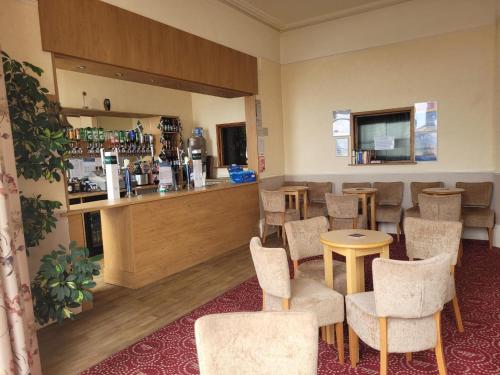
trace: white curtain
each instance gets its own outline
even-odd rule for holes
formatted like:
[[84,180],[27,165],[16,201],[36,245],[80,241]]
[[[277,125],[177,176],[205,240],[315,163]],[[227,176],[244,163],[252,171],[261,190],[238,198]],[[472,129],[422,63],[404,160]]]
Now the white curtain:
[[27,259],[22,226],[20,204],[11,128],[8,109],[2,64],[0,62],[0,375],[41,375],[41,369],[31,295]]

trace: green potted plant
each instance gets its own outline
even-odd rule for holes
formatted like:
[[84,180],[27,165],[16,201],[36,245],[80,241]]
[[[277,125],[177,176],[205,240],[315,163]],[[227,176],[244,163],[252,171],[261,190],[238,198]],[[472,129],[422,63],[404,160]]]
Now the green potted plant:
[[[42,87],[36,77],[41,77],[43,70],[27,62],[18,62],[2,51],[2,59],[9,110],[12,128],[16,165],[18,176],[36,181],[44,179],[50,182],[60,181],[71,166],[66,157],[69,150],[69,144],[63,124],[65,122],[60,110],[60,104],[49,101],[47,89]],[[71,309],[79,307],[83,302],[92,300],[91,288],[95,286],[92,277],[99,274],[99,264],[92,262],[89,258],[88,249],[77,247],[75,243],[71,243],[68,251],[63,246],[42,257],[40,268],[31,286],[36,320],[43,325],[51,319],[60,322],[66,318],[73,318],[75,312]],[[24,233],[27,248],[37,247],[42,239],[56,227],[55,211],[63,206],[61,202],[42,199],[40,195],[28,197],[21,194],[21,203]]]

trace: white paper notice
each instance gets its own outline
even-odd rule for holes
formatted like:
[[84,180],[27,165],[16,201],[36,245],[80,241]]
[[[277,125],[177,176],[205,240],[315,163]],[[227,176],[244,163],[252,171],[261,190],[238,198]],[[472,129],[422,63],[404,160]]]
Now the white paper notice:
[[374,149],[377,150],[393,150],[395,145],[395,141],[394,137],[390,136],[375,136],[374,139]]
[[172,169],[171,167],[168,163],[161,163],[159,169],[159,184],[172,185],[173,183]]
[[264,155],[265,153],[264,137],[260,136],[258,136],[257,139],[258,142],[257,143],[258,155]]

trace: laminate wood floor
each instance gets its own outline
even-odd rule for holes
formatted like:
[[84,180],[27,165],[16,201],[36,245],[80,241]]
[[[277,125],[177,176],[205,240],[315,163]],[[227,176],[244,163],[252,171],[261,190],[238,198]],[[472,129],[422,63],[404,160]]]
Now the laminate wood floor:
[[[66,375],[77,374],[162,327],[255,275],[248,246],[244,246],[162,280],[152,285],[135,290],[120,287],[108,284],[100,285],[94,295],[94,304],[93,308],[78,315],[74,321],[66,321],[60,325],[56,323],[39,330],[38,337],[44,375]],[[280,241],[271,236],[266,246],[280,246]]]

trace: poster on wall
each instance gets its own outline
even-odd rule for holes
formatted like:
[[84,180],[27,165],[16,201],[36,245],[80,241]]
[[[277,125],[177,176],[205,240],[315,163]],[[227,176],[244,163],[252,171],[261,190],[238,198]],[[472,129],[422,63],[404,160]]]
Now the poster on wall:
[[351,110],[338,110],[333,112],[333,118],[332,129],[334,137],[345,137],[350,135],[350,116]]
[[344,138],[336,138],[336,157],[347,157],[349,154],[348,149],[349,141],[347,137],[342,137]]
[[415,161],[437,161],[437,156],[438,140],[437,101],[430,102],[416,103],[414,113],[415,138],[414,142],[415,154]]

